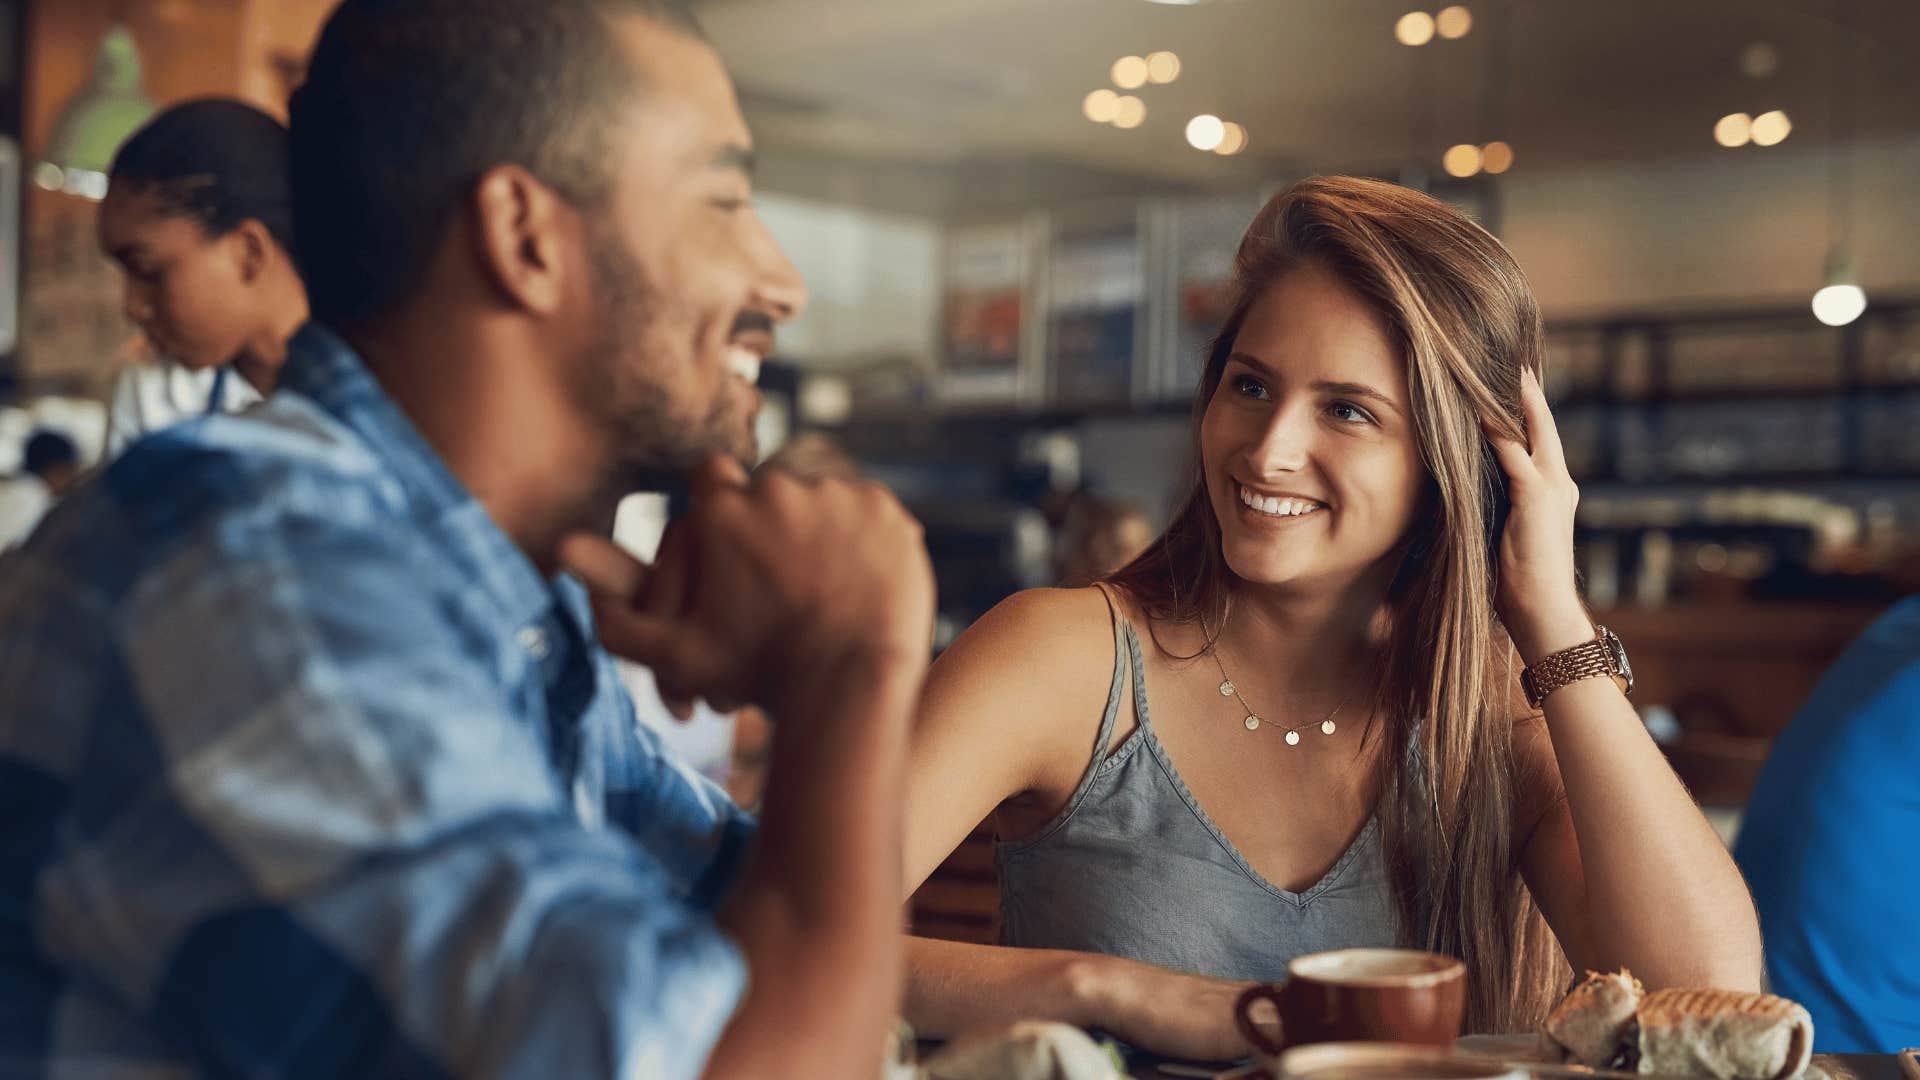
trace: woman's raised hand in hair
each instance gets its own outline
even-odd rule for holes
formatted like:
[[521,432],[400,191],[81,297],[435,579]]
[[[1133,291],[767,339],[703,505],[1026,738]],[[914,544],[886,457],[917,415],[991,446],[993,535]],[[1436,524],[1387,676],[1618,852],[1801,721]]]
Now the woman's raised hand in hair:
[[1525,662],[1531,665],[1549,654],[1590,641],[1595,631],[1577,591],[1573,542],[1578,489],[1567,468],[1560,436],[1537,376],[1529,369],[1522,371],[1521,390],[1527,442],[1508,439],[1483,421],[1483,428],[1508,479],[1511,507],[1501,540],[1496,610]]

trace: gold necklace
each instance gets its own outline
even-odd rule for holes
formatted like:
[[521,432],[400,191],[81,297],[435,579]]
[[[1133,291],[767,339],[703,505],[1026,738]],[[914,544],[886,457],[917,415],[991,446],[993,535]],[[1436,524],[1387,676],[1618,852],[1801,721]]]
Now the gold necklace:
[[[1213,657],[1222,676],[1217,692],[1223,697],[1235,697],[1245,712],[1244,725],[1249,732],[1256,731],[1263,725],[1284,728],[1286,745],[1297,746],[1301,741],[1300,731],[1314,725],[1310,723],[1289,728],[1261,718],[1243,696],[1226,671],[1220,657],[1216,643],[1208,643],[1207,651]],[[1323,735],[1330,736],[1338,730],[1334,718],[1353,698],[1351,690],[1346,697],[1317,723]]]

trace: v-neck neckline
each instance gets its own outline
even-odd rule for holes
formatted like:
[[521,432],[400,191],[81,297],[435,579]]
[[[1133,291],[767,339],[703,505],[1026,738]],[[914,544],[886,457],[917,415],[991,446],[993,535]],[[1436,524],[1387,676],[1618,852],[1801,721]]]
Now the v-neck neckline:
[[1297,892],[1280,887],[1257,870],[1200,803],[1151,725],[1148,705],[1142,651],[1131,621],[1126,620],[1125,635],[1131,663],[1136,728],[1110,757],[1118,759],[1129,750],[1123,743],[1139,740],[1145,743],[1159,765],[1163,775],[1211,838],[1246,877],[1270,893],[1296,907],[1305,907],[1332,887],[1378,831],[1378,814],[1371,814],[1331,867],[1306,889]]

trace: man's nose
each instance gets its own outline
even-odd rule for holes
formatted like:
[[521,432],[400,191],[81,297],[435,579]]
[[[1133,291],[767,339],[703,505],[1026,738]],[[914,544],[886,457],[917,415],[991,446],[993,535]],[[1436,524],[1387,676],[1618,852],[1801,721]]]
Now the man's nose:
[[803,277],[763,224],[759,229],[760,241],[758,245],[758,273],[754,287],[754,301],[779,323],[798,318],[807,306],[809,294]]

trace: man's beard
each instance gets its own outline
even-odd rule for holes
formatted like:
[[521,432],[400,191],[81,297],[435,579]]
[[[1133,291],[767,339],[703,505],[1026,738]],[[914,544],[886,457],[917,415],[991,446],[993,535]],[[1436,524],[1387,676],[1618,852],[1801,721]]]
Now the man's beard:
[[584,406],[606,432],[612,452],[609,482],[619,492],[677,490],[694,467],[715,453],[730,455],[751,469],[757,456],[753,432],[733,418],[739,403],[723,389],[703,416],[690,418],[675,411],[670,388],[677,364],[698,362],[695,354],[682,357],[665,335],[674,332],[661,326],[663,304],[660,291],[610,227],[589,229],[588,253],[599,336],[578,363]]

